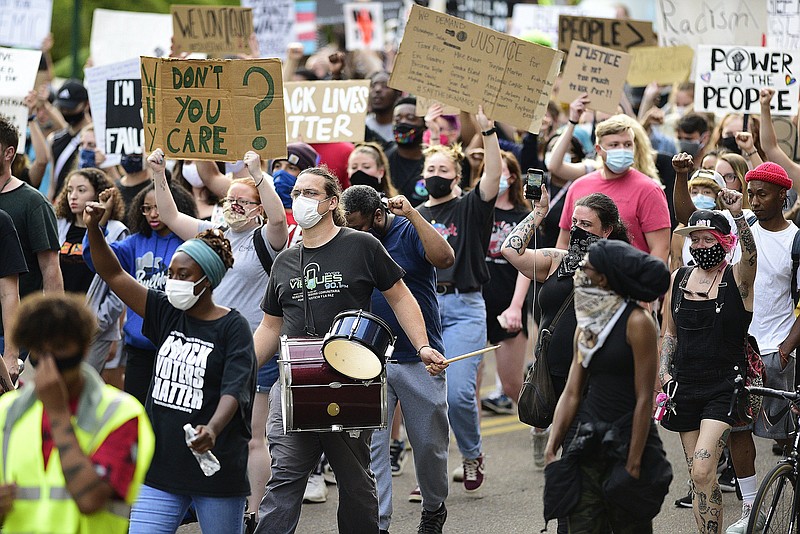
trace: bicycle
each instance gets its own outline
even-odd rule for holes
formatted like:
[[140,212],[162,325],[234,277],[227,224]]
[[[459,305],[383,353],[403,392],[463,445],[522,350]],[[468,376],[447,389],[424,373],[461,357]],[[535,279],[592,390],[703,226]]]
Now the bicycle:
[[[753,534],[796,534],[798,530],[798,521],[800,509],[800,494],[797,483],[800,478],[800,432],[795,432],[794,438],[786,455],[763,479],[756,494],[746,532]],[[747,393],[787,400],[798,410],[793,410],[796,429],[800,423],[800,385],[795,392],[762,387],[750,386],[745,388]],[[762,529],[756,528],[760,517],[766,518]]]

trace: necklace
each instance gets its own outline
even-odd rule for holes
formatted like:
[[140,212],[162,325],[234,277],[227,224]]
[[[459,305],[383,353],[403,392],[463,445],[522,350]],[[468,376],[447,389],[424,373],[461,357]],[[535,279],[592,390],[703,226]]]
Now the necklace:
[[718,268],[708,288],[705,292],[699,291],[693,291],[688,289],[684,287],[679,286],[682,292],[688,295],[695,297],[699,297],[705,299],[710,299],[710,292],[714,285],[721,270]]

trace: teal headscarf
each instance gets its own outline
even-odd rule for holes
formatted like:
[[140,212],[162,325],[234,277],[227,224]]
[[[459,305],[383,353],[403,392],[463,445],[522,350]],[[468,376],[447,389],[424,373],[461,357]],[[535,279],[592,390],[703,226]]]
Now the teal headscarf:
[[183,252],[190,256],[201,268],[211,283],[212,289],[217,287],[222,280],[227,270],[222,260],[216,252],[204,241],[200,239],[194,238],[186,241],[177,248],[176,252]]

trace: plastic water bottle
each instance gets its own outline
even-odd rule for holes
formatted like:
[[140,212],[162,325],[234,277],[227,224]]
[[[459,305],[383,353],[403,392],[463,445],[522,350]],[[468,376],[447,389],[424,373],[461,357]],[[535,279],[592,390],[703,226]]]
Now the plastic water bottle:
[[221,469],[219,461],[211,451],[206,452],[201,454],[192,449],[190,445],[192,441],[196,438],[196,432],[191,424],[188,423],[183,426],[185,433],[185,440],[190,449],[197,460],[205,476],[211,476]]

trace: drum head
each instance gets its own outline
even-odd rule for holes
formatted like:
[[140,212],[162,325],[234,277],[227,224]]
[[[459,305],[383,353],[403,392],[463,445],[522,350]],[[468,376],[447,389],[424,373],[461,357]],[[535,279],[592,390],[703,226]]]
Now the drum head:
[[379,376],[384,368],[381,361],[372,350],[356,342],[345,339],[334,339],[327,340],[323,348],[323,355],[328,364],[337,371],[351,378],[358,380],[371,380]]

